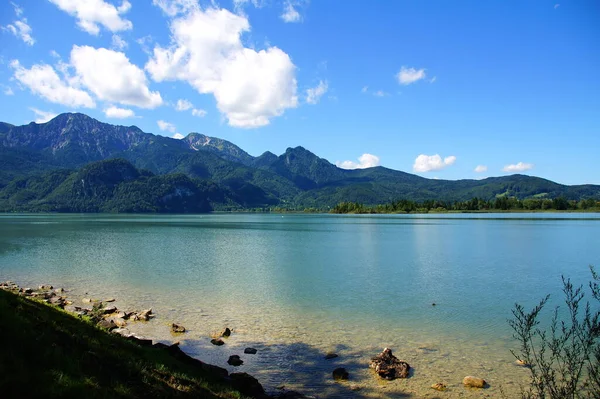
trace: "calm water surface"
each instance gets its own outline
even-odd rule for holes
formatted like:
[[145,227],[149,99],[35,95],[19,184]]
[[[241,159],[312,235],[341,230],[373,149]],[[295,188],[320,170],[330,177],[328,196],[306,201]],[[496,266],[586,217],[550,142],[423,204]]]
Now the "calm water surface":
[[[33,286],[46,283],[69,288],[71,297],[116,297],[121,308],[153,307],[158,317],[153,322],[132,324],[130,329],[165,342],[179,341],[186,352],[233,371],[225,362],[230,354],[241,354],[245,364],[235,369],[253,374],[271,391],[281,385],[324,397],[439,397],[429,386],[444,381],[450,388],[443,397],[500,397],[500,389],[513,398],[528,374],[515,364],[509,348],[517,348],[507,323],[515,301],[530,307],[549,292],[559,304],[562,274],[581,284],[590,278],[588,265],[600,265],[600,216],[594,214],[414,215],[339,216],[335,215],[197,215],[193,216],[101,215],[0,215],[0,279]],[[409,362],[415,371],[409,380],[381,382],[368,370],[368,360],[387,346],[393,348],[397,356]],[[491,385],[484,393],[462,388],[461,379],[467,374],[484,377]],[[235,332],[223,347],[212,347],[209,336],[227,325]],[[331,370],[342,365],[350,371],[352,381],[342,384],[332,383]],[[190,331],[183,336],[173,337],[169,331],[170,322],[183,323]],[[322,357],[331,350],[341,356],[328,362]],[[249,345],[259,350],[255,356],[241,353]]]

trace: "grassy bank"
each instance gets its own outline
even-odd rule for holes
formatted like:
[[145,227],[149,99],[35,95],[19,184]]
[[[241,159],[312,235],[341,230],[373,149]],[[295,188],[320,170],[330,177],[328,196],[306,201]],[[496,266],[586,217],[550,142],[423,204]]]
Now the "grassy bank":
[[230,379],[202,367],[200,362],[189,358],[176,348],[143,346],[102,330],[95,326],[86,318],[79,318],[48,304],[22,297],[14,293],[0,290],[0,390],[2,397],[118,398],[177,397],[216,398],[245,398],[234,389]]

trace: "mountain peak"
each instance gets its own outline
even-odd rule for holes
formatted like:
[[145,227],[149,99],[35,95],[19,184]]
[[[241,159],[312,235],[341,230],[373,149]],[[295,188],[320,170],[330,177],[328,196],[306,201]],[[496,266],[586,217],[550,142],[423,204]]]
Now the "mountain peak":
[[239,147],[232,143],[226,140],[214,137],[207,136],[203,134],[192,132],[187,135],[182,141],[191,149],[197,151],[206,151],[214,153],[220,157],[227,160],[243,164],[249,166],[253,161],[255,159]]

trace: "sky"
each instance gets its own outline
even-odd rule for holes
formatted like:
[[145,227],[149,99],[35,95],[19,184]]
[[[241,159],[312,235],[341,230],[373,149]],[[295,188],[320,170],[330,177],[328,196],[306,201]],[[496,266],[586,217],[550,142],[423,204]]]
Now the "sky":
[[0,3],[0,120],[17,125],[45,122],[62,112],[81,112],[106,123],[140,127],[143,131],[180,139],[192,131],[229,140],[255,157],[267,151],[280,155],[289,147],[301,146],[343,168],[382,166],[436,179],[474,179],[520,173],[538,176],[565,184],[600,184],[600,1],[434,1],[212,0],[6,0]]

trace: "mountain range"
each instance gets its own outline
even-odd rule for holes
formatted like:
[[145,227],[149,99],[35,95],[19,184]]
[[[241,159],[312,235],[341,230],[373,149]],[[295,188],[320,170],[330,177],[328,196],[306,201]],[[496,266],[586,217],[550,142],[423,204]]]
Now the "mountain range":
[[0,210],[7,211],[142,212],[201,212],[216,209],[229,210],[278,206],[288,208],[312,207],[326,209],[342,201],[358,202],[371,205],[384,203],[400,199],[423,200],[465,201],[475,197],[488,200],[499,196],[580,199],[589,198],[600,199],[600,185],[565,186],[542,178],[523,175],[514,175],[476,180],[459,180],[455,181],[431,179],[382,167],[350,170],[341,169],[302,147],[290,148],[278,156],[268,151],[257,157],[252,156],[231,142],[197,133],[191,133],[181,140],[143,132],[136,126],[116,126],[98,121],[81,113],[64,113],[46,123],[17,126],[0,122]]

